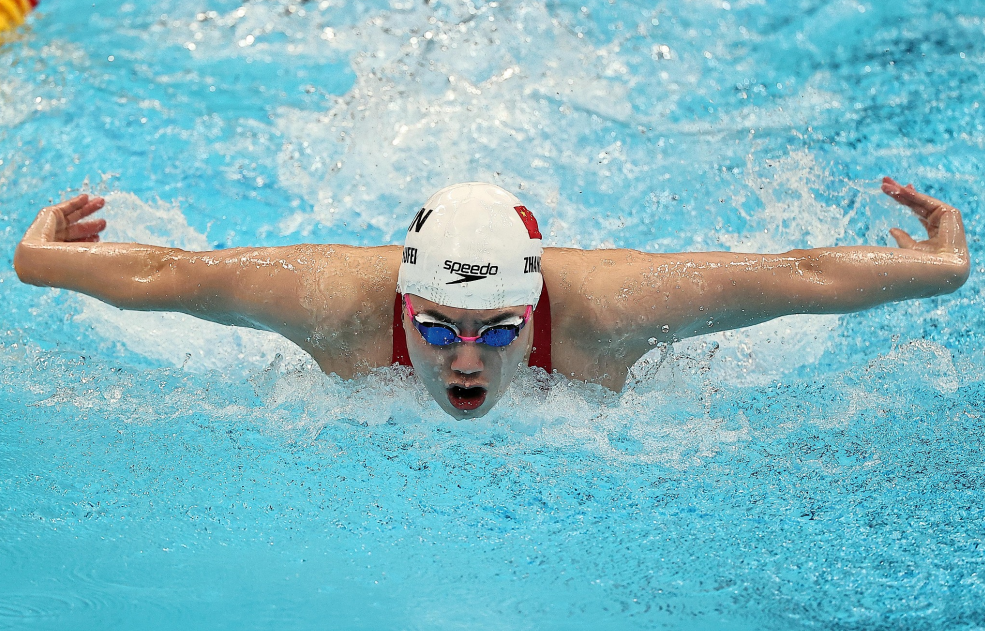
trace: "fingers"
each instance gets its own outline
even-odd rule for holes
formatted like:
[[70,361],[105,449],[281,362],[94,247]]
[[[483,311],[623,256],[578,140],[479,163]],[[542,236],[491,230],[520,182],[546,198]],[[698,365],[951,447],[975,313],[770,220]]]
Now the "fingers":
[[50,207],[50,209],[61,214],[68,223],[72,223],[92,214],[97,211],[105,205],[105,200],[100,197],[96,197],[90,198],[87,194],[82,194]]
[[70,224],[64,231],[64,241],[89,241],[94,238],[98,239],[98,235],[106,226],[106,221],[100,218],[99,220]]
[[85,206],[89,201],[88,195],[82,194],[50,207],[61,213],[63,217],[67,217],[68,215]]
[[90,198],[86,195],[80,195],[69,202],[75,202],[67,212],[63,211],[67,222],[72,223],[84,218],[94,213],[104,206],[105,200],[100,197]]
[[911,208],[920,220],[928,234],[928,241],[918,242],[905,232],[897,227],[889,231],[901,248],[926,250],[940,253],[949,252],[967,259],[967,246],[961,214],[957,209],[937,199],[917,192],[912,185],[902,186],[887,176],[882,182],[882,190],[900,203]]
[[927,218],[937,210],[941,208],[952,208],[943,202],[927,195],[917,192],[911,184],[904,187],[900,185],[891,178],[885,177],[882,182],[882,191],[892,197],[898,202],[910,208],[921,218]]
[[83,194],[42,209],[24,235],[23,242],[98,241],[98,235],[106,226],[105,219],[80,223],[80,220],[94,213],[104,206],[105,200],[100,197],[93,197]]
[[900,248],[909,249],[913,249],[917,246],[917,242],[906,232],[898,228],[892,228],[890,231],[891,236],[895,239]]

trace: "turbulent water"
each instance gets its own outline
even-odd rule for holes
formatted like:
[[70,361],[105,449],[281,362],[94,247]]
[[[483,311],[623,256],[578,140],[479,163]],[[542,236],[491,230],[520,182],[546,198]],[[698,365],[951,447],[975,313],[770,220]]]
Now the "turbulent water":
[[634,628],[726,629],[985,628],[985,464],[981,190],[985,178],[983,96],[985,4],[917,2],[412,2],[156,0],[144,3],[48,1],[0,46],[0,241],[7,260],[39,207],[81,190],[107,195],[108,238],[201,249],[308,242],[397,243],[411,213],[432,191],[452,182],[484,179],[513,190],[538,215],[548,245],[683,250],[783,251],[792,247],[884,244],[893,225],[918,233],[921,226],[878,191],[880,176],[893,175],[964,210],[974,274],[958,293],[844,316],[801,316],[693,340],[644,358],[621,394],[554,377],[546,390],[525,370],[493,413],[478,422],[452,422],[406,370],[393,367],[350,382],[322,374],[298,349],[277,337],[166,314],[125,313],[76,294],[21,285],[9,265],[0,267],[4,303],[0,337],[0,629],[110,628],[567,629]]

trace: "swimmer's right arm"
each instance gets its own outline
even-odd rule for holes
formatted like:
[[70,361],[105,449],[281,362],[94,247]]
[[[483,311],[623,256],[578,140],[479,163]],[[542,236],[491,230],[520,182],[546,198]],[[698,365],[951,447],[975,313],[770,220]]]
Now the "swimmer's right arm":
[[300,247],[248,249],[242,248],[198,253],[179,249],[130,243],[100,243],[99,234],[106,226],[105,220],[90,217],[104,205],[103,198],[81,195],[67,201],[42,209],[15,251],[14,264],[19,279],[32,285],[63,288],[84,293],[122,309],[182,312],[219,323],[275,331],[293,340],[303,340],[311,333],[310,313],[303,307],[300,285],[305,253]]

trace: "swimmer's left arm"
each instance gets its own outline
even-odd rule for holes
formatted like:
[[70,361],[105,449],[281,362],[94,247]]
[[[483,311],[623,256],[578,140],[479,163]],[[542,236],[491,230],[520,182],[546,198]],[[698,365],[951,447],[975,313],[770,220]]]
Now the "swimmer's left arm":
[[950,293],[960,287],[969,276],[970,262],[960,213],[953,207],[885,178],[882,191],[913,210],[928,231],[928,239],[919,242],[898,228],[891,230],[899,248],[858,246],[796,250],[781,254],[748,254],[721,252],[672,254],[650,254],[625,250],[583,252],[578,293],[588,299],[583,308],[570,310],[583,324],[582,335],[595,332],[601,346],[607,345],[630,365],[651,348],[655,341],[671,341],[697,335],[748,326],[782,316],[801,313],[849,313],[885,303]]
[[841,247],[794,250],[780,255],[756,255],[724,254],[709,258],[701,294],[698,299],[709,313],[709,317],[700,316],[682,335],[742,327],[785,315],[800,313],[850,313],[887,303],[951,293],[964,284],[970,274],[970,259],[960,212],[947,204],[885,178],[882,187],[884,192],[913,210],[927,231],[927,239],[919,242],[898,227],[890,231],[900,247]]

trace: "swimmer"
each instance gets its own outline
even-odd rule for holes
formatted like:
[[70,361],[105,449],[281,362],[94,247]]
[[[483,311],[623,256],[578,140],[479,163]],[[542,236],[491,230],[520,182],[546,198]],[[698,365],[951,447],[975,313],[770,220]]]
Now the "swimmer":
[[404,246],[358,247],[338,245],[305,245],[198,252],[136,244],[98,242],[106,220],[90,218],[105,204],[102,198],[83,195],[41,210],[15,251],[14,266],[22,282],[82,292],[123,309],[181,312],[216,322],[277,332],[304,349],[324,371],[347,378],[396,363],[410,366],[442,409],[455,418],[480,418],[494,407],[521,366],[530,365],[619,391],[631,366],[656,344],[755,324],[790,314],[855,312],[885,303],[952,293],[969,278],[970,260],[959,210],[885,177],[881,190],[915,213],[928,233],[920,242],[897,227],[890,231],[899,247],[840,247],[794,250],[782,254],[706,253],[649,253],[624,249],[585,250],[544,247],[536,219],[514,195],[494,185],[477,183],[453,185],[435,193],[411,219]]

